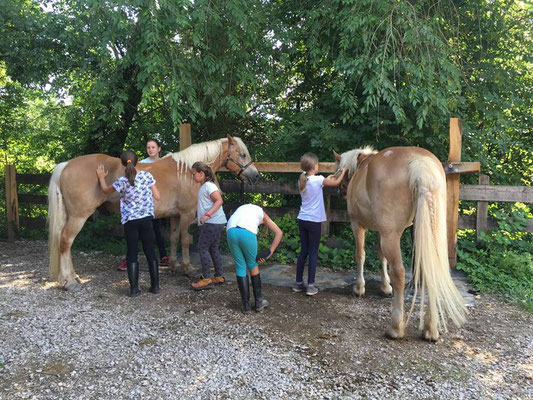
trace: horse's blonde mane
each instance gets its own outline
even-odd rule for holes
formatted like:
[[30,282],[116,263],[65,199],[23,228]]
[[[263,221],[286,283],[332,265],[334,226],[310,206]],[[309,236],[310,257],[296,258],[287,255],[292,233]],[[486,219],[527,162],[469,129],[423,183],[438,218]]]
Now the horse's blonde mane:
[[358,164],[358,159],[359,155],[367,155],[376,154],[378,150],[374,150],[371,146],[367,146],[359,149],[354,149],[341,154],[341,159],[339,163],[339,170],[346,168],[348,172],[348,176],[351,178],[355,172]]
[[[216,162],[222,151],[222,144],[229,140],[226,138],[194,144],[184,150],[170,154],[173,159],[178,165],[178,174],[185,174],[192,166],[195,162],[200,161],[204,162],[210,166]],[[237,137],[232,137],[249,158],[250,156],[247,147],[241,139]]]

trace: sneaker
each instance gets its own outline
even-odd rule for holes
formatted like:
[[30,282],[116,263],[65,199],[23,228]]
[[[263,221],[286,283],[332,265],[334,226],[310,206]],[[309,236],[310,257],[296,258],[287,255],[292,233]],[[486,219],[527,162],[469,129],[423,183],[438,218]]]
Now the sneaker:
[[292,287],[292,291],[298,293],[296,292],[301,292],[306,290],[306,287],[304,283],[302,282],[298,283],[295,283]]
[[192,283],[191,284],[191,285],[193,289],[198,291],[213,288],[213,280],[209,278],[210,279],[208,279],[201,278],[196,281]]
[[168,266],[169,264],[169,256],[165,256],[161,258],[159,264],[161,266]]
[[217,276],[215,276],[212,280],[213,284],[216,285],[221,285],[226,283],[226,281],[224,277],[222,276],[215,277]]
[[123,259],[117,267],[117,270],[122,271],[126,271],[127,269],[127,261],[125,258],[124,261]]
[[310,285],[308,285],[306,289],[306,295],[311,296],[316,295],[319,291],[317,287],[312,284]]

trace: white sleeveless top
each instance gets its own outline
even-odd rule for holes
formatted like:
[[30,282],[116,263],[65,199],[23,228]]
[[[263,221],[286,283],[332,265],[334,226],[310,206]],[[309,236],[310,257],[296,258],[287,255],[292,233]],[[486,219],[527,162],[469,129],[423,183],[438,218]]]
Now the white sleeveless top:
[[300,192],[302,202],[299,213],[297,218],[301,220],[316,222],[322,222],[327,220],[325,210],[323,192],[323,182],[325,178],[320,175],[310,175],[307,179],[305,192]]
[[258,227],[263,221],[264,213],[262,208],[258,206],[251,204],[245,204],[236,209],[228,221],[226,229],[228,230],[235,227],[240,227],[245,229],[257,235]]

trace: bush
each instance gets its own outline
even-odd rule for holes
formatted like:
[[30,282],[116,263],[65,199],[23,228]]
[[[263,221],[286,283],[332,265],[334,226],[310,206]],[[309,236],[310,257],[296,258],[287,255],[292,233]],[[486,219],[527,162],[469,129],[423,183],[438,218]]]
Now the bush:
[[[331,235],[337,244],[336,248],[327,245],[327,237],[322,237],[319,247],[319,257],[318,262],[320,266],[329,267],[334,270],[353,269],[356,267],[354,259],[356,248],[352,231],[350,225],[346,225],[343,229],[339,230],[337,235]],[[277,225],[283,230],[284,234],[282,241],[277,250],[271,258],[272,261],[288,264],[295,264],[300,250],[300,241],[297,220],[287,214],[280,218],[273,218]],[[365,270],[376,271],[380,269],[380,263],[377,257],[377,247],[376,247],[378,235],[374,232],[368,231],[366,237],[366,251]],[[270,247],[273,236],[269,230],[263,228],[259,231],[258,238],[258,249]],[[407,230],[402,239],[402,248],[407,256],[404,257],[404,265],[410,265],[411,241],[409,230]]]
[[509,232],[513,230],[523,230],[527,215],[524,211],[516,210],[505,214],[499,211],[494,214],[504,220],[499,223],[499,229],[481,235],[482,246],[476,246],[473,232],[469,231],[460,232],[460,236],[458,244],[458,259],[457,268],[466,272],[471,283],[478,289],[482,291],[500,294],[505,298],[524,306],[533,313],[533,259],[532,255],[533,249],[533,235],[529,233],[517,232]]

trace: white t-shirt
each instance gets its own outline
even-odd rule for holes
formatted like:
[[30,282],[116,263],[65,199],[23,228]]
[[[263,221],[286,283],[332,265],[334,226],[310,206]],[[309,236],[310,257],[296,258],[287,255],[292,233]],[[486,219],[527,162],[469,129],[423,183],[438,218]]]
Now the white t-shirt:
[[228,221],[226,229],[228,230],[235,227],[240,227],[246,229],[257,235],[258,227],[263,221],[264,213],[262,208],[258,206],[251,204],[245,204],[236,209]]
[[[214,202],[210,196],[213,192],[221,190],[212,182],[209,181],[202,184],[198,192],[197,214],[198,224],[200,224],[200,218],[213,206]],[[205,223],[218,224],[225,224],[227,221],[225,214],[221,206],[211,217],[206,220]]]
[[154,161],[150,158],[149,157],[144,159],[138,162],[142,163],[154,163]]
[[300,192],[302,202],[299,213],[297,218],[302,220],[314,222],[322,222],[327,220],[325,210],[324,204],[323,189],[322,185],[325,178],[320,175],[310,175],[307,179],[305,192]]

